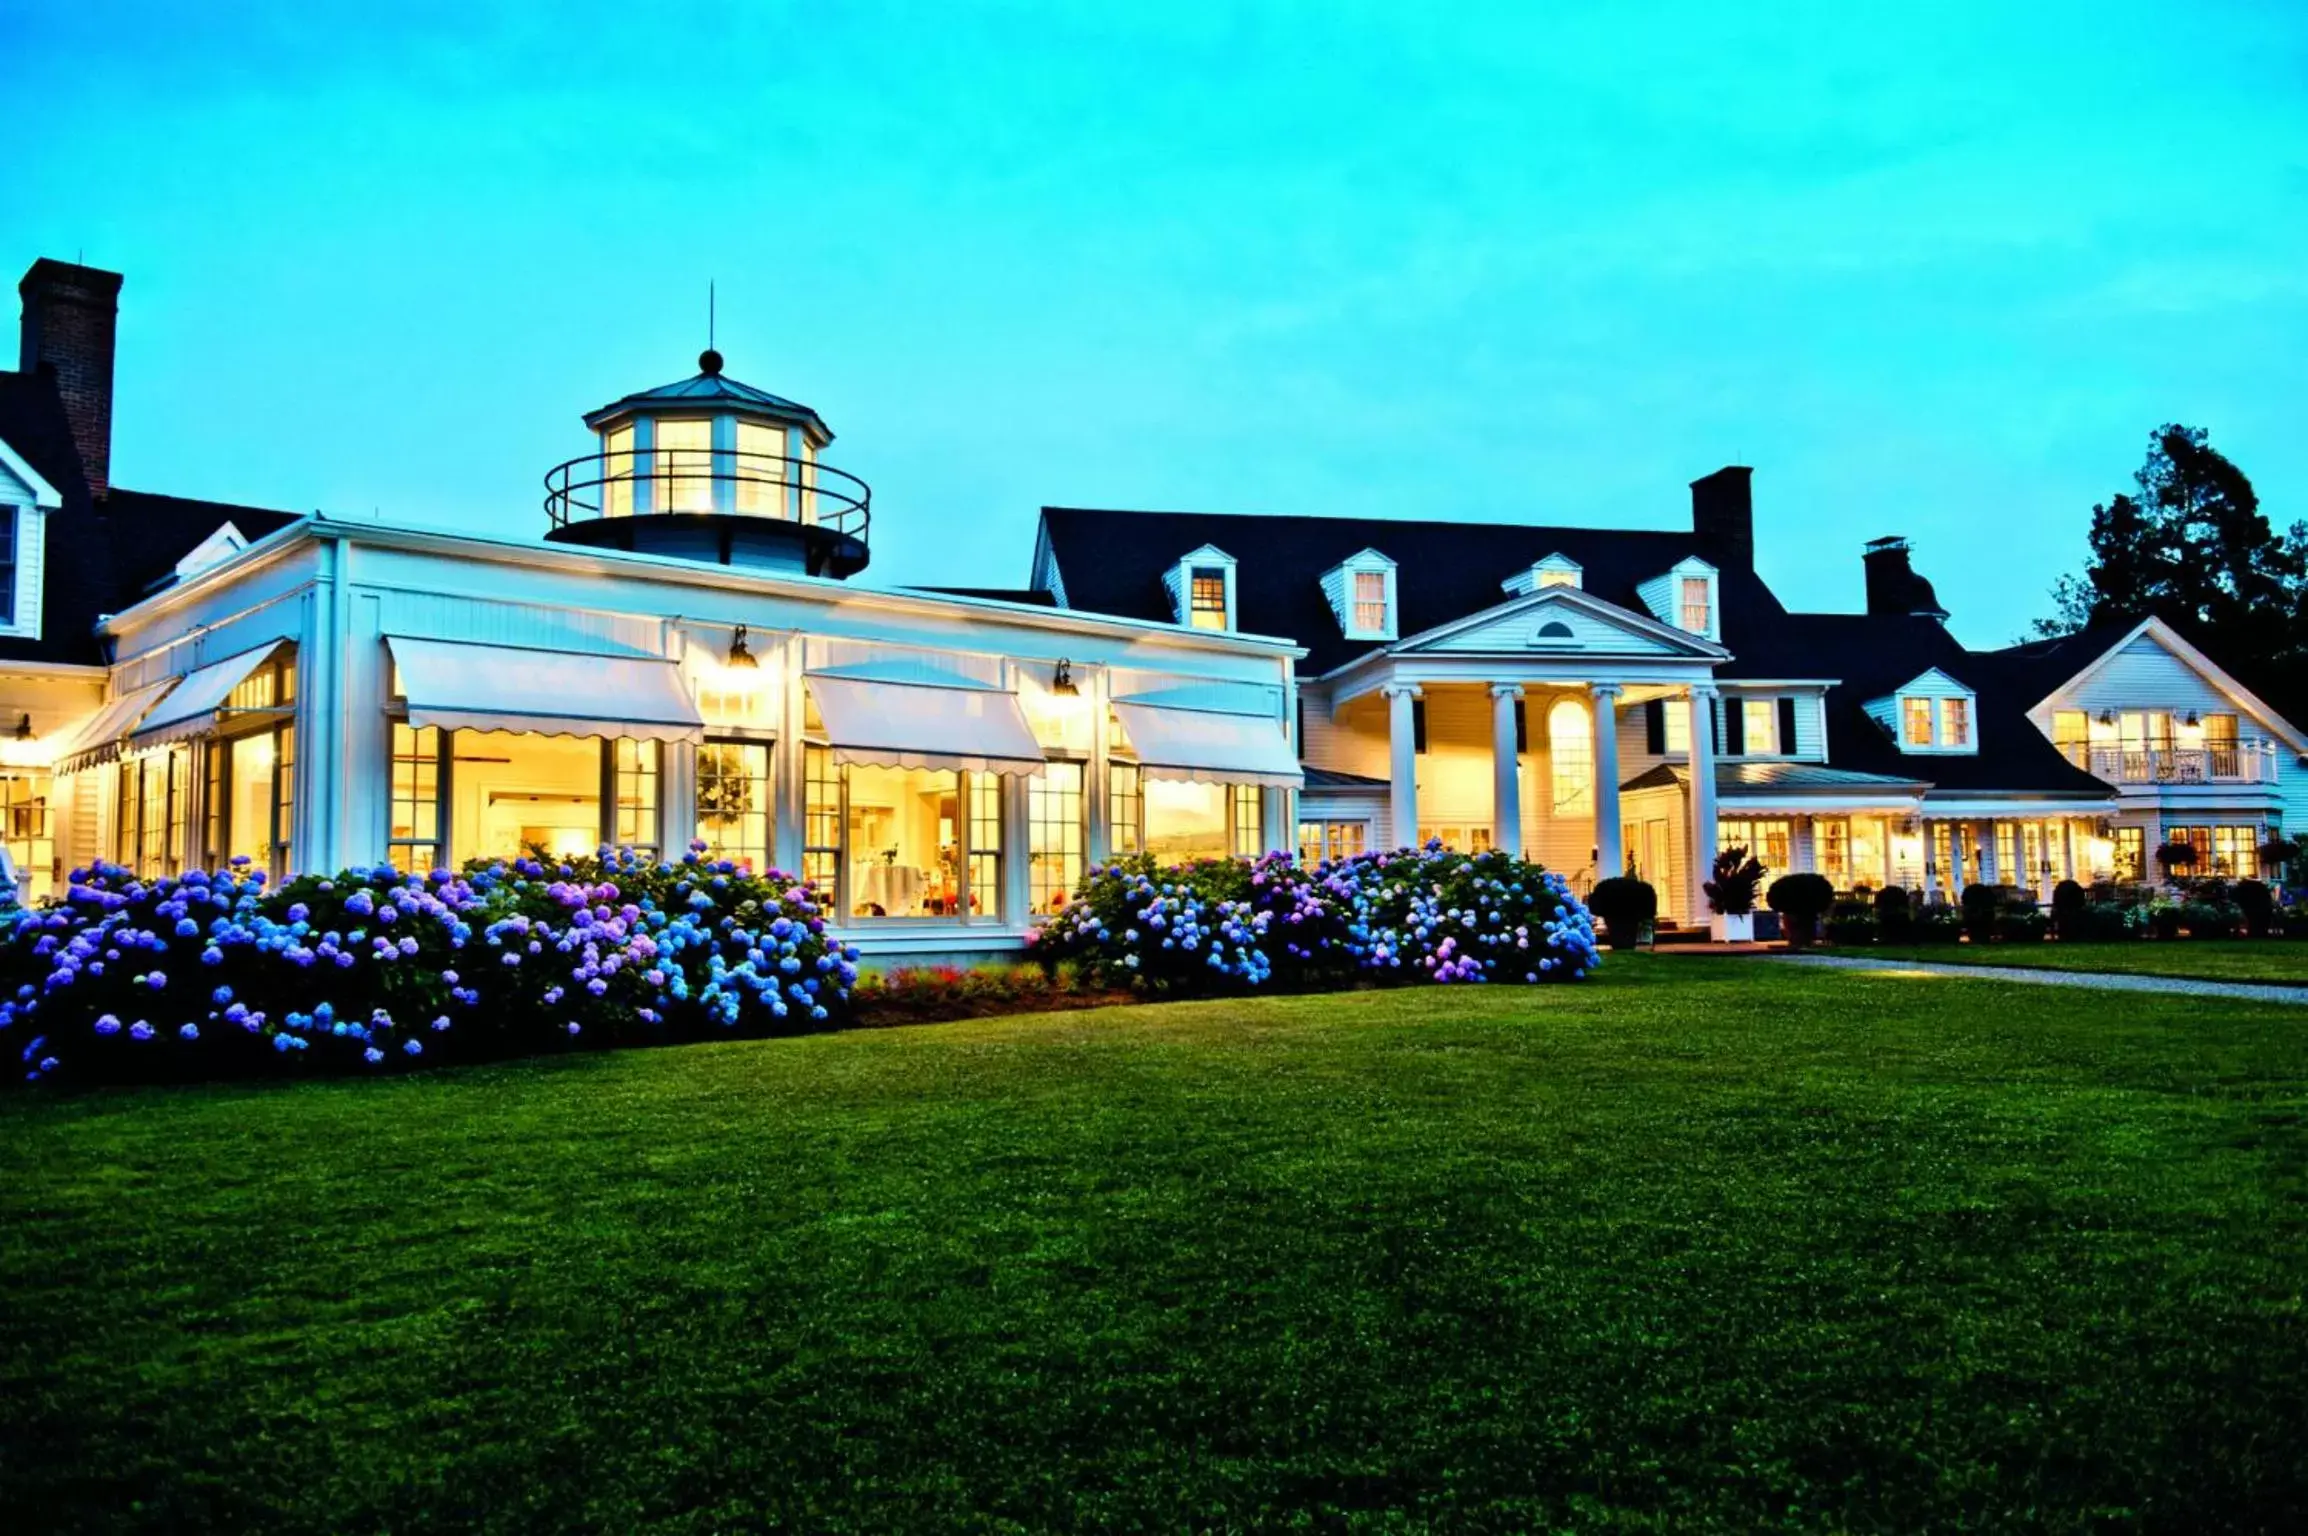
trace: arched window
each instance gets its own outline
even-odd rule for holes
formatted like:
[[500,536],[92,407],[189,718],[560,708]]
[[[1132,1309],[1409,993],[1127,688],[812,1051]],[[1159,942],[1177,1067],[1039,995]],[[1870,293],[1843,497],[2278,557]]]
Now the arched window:
[[1592,720],[1584,703],[1566,697],[1552,705],[1547,715],[1553,796],[1553,813],[1558,816],[1593,814],[1593,763]]

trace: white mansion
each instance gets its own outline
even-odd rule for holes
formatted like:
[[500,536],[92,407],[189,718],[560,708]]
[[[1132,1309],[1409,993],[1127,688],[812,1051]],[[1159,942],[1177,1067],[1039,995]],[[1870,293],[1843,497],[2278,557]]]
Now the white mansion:
[[1289,847],[1328,855],[1422,839],[1517,847],[1582,883],[1624,866],[1656,884],[1667,916],[1698,917],[1697,883],[1719,843],[1747,842],[1773,870],[1816,869],[1846,887],[2140,877],[2159,842],[2195,842],[2206,868],[2251,873],[2259,843],[2308,792],[2308,739],[2160,623],[1988,653],[1964,651],[1896,539],[1868,547],[1864,614],[1790,614],[1754,573],[1748,470],[1724,469],[1694,484],[1690,533],[1045,508],[1028,587],[1012,591],[868,588],[870,492],[821,458],[833,434],[812,409],[730,380],[711,351],[693,378],[621,399],[585,417],[595,445],[547,476],[543,540],[498,539],[153,495],[109,483],[115,274],[43,259],[25,276],[21,372],[0,374],[0,833],[29,898],[57,895],[64,870],[106,857],[154,874],[243,856],[278,873],[387,860],[408,867],[618,842],[673,852],[700,838],[722,856],[802,871],[826,887],[853,942],[881,959],[1012,951],[1094,860],[1140,849],[1171,859]]

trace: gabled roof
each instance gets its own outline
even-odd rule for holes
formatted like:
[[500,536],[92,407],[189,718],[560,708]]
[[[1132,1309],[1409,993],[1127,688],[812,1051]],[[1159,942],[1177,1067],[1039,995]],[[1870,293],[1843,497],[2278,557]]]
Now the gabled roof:
[[[1044,507],[1041,530],[1073,608],[1165,623],[1176,616],[1160,581],[1182,556],[1205,543],[1244,551],[1236,570],[1237,627],[1250,632],[1294,637],[1308,648],[1301,675],[1321,675],[1385,643],[1345,638],[1319,585],[1320,575],[1366,548],[1379,548],[1396,560],[1397,633],[1407,636],[1430,630],[1497,604],[1501,581],[1551,554],[1562,554],[1583,567],[1583,590],[1633,614],[1648,613],[1635,588],[1692,556],[1723,563],[1692,531],[1619,530],[1437,520],[1398,520]],[[1737,655],[1742,633],[1767,627],[1785,612],[1753,571],[1724,566],[1717,579],[1726,642]]]
[[721,372],[719,354],[708,352],[699,359],[706,368],[695,376],[627,395],[584,416],[589,429],[620,417],[659,407],[693,410],[733,410],[739,414],[773,418],[806,426],[819,446],[832,442],[833,434],[813,408],[729,378]]
[[174,577],[177,562],[225,523],[234,523],[252,542],[299,518],[296,513],[114,488],[103,499],[92,498],[50,374],[0,372],[0,435],[58,491],[61,505],[47,518],[40,638],[0,638],[0,663],[13,660],[100,666],[106,658],[93,630],[100,616],[123,609]]

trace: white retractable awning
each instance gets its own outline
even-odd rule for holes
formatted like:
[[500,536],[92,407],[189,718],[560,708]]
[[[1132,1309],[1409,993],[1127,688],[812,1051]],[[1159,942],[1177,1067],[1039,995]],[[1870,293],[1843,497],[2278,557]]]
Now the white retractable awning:
[[836,761],[861,765],[1032,774],[1044,767],[1044,755],[1014,692],[980,688],[918,684],[812,674],[805,677]]
[[1142,772],[1153,779],[1255,784],[1278,788],[1300,788],[1304,776],[1280,724],[1268,717],[1116,701],[1112,706],[1138,756]]
[[217,726],[217,714],[235,688],[268,661],[288,641],[277,640],[198,669],[185,676],[163,703],[153,709],[130,739],[132,750],[142,750],[210,733]]
[[121,695],[105,705],[75,737],[59,760],[61,771],[74,772],[115,759],[131,731],[181,679],[171,677]]
[[703,720],[674,662],[651,657],[609,656],[393,636],[387,638],[412,727],[685,742],[703,741]]

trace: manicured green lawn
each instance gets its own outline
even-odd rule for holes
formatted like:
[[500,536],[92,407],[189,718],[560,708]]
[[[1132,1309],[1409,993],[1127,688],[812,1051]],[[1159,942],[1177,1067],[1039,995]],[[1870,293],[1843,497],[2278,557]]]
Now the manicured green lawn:
[[2293,940],[2184,940],[2111,943],[1995,943],[1984,945],[1869,946],[1846,951],[1856,956],[2083,971],[2157,975],[2202,979],[2308,986],[2308,944]]
[[2308,1028],[2293,1009],[1822,972],[1736,960],[1616,956],[1601,983],[1143,1008],[596,1057],[370,1082],[0,1100],[0,1505],[11,1529],[963,1529],[2294,1530],[2308,1508]]

